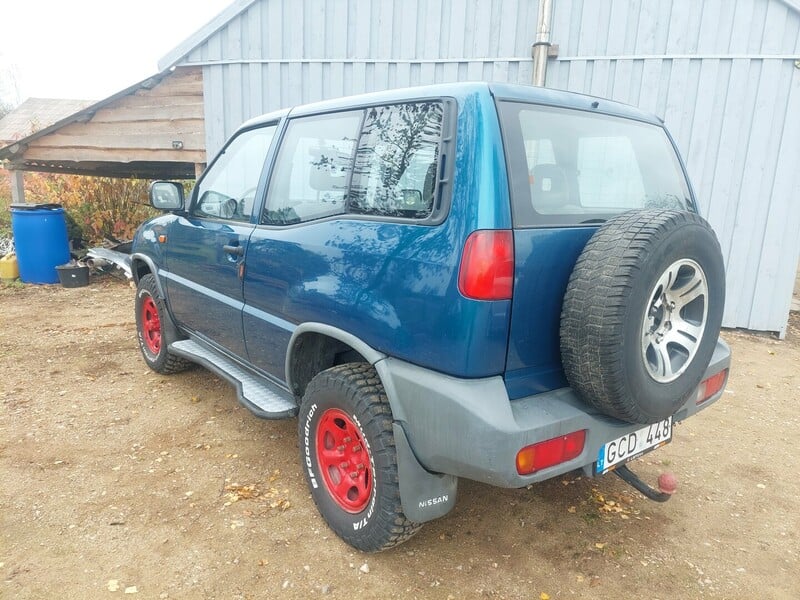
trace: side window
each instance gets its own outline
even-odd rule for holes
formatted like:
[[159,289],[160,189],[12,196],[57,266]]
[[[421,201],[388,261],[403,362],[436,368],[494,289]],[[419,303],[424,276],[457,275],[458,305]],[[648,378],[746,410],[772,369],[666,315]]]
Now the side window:
[[214,164],[210,168],[198,185],[196,200],[191,211],[194,216],[210,217],[236,221],[249,221],[256,202],[255,194],[266,156],[275,133],[277,126],[272,125],[242,132],[228,144]]
[[367,108],[356,156],[350,193],[349,211],[353,213],[394,217],[425,218],[431,214],[434,202],[440,142],[442,133],[443,107],[440,102],[418,102],[413,103]]
[[346,204],[348,182],[363,112],[359,111],[297,118],[290,121],[279,151],[270,186],[266,205],[261,217],[261,224],[278,225],[298,223],[344,213]]

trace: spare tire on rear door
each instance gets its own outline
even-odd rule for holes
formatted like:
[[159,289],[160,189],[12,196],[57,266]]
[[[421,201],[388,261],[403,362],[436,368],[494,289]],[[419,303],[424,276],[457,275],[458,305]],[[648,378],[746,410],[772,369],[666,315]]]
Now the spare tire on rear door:
[[692,212],[643,210],[625,213],[606,222],[587,243],[572,272],[563,303],[560,334],[562,362],[569,383],[582,399],[606,414],[633,423],[653,423],[674,414],[696,390],[711,359],[719,334],[725,298],[724,264],[718,240],[708,223],[700,216]]

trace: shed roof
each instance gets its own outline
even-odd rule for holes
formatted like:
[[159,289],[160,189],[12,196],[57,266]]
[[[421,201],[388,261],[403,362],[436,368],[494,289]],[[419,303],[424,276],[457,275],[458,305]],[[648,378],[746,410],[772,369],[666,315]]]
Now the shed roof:
[[46,128],[62,120],[94,103],[94,100],[58,99],[52,98],[29,98],[0,120],[0,147],[11,144],[34,133],[42,128]]
[[0,146],[0,159],[9,161],[11,169],[120,177],[163,178],[189,178],[195,175],[195,164],[205,162],[202,75],[199,69],[182,68],[172,71],[165,71],[141,81],[105,99],[80,109],[30,134]]

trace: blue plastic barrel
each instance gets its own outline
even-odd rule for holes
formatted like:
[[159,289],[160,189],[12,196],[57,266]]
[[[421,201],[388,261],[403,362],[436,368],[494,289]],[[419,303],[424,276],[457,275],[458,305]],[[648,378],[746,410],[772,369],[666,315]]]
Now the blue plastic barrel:
[[56,267],[70,261],[69,247],[64,209],[58,204],[12,204],[10,208],[12,228],[18,263],[20,279],[27,283],[41,284],[58,283],[59,279]]

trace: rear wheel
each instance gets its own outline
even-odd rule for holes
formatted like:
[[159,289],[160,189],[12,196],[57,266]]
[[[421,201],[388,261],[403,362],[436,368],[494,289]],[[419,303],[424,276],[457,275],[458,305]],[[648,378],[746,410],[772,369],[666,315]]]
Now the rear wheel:
[[392,425],[392,413],[378,375],[368,363],[352,363],[334,367],[319,374],[308,384],[300,409],[299,426],[301,458],[307,483],[319,511],[332,530],[347,543],[362,551],[373,552],[387,549],[408,540],[422,526],[406,519],[400,500],[397,462]]
[[169,316],[163,299],[159,294],[154,275],[146,274],[140,278],[137,291],[135,308],[138,340],[141,352],[148,366],[155,371],[164,374],[174,373],[184,370],[191,364],[187,361],[169,352],[169,344],[179,339],[179,335]]

